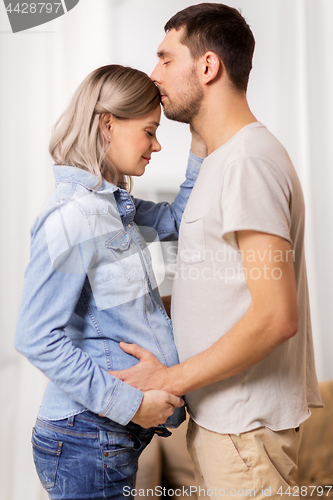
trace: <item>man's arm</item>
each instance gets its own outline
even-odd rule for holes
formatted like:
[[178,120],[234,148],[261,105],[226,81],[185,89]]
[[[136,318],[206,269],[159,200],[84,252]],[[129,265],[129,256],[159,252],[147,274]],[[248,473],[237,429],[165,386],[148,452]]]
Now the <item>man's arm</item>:
[[[251,295],[251,303],[247,312],[231,329],[209,348],[180,364],[167,368],[160,364],[151,354],[135,345],[122,345],[122,349],[140,358],[140,363],[129,370],[112,373],[128,383],[142,390],[155,389],[162,389],[176,395],[182,395],[235,375],[253,366],[284,342],[297,333],[298,327],[298,305],[292,253],[289,242],[276,236],[254,231],[238,231],[237,235],[239,247],[242,253],[244,270],[247,284]],[[282,255],[280,262],[271,261],[271,255]],[[247,255],[251,255],[251,259],[247,259]]]

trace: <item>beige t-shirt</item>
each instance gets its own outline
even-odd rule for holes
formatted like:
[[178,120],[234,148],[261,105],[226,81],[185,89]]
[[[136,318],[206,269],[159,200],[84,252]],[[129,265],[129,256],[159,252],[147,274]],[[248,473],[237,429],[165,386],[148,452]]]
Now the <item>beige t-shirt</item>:
[[[277,430],[296,427],[309,416],[308,406],[322,406],[315,371],[304,249],[304,202],[300,183],[287,152],[274,136],[262,124],[255,122],[241,129],[235,136],[205,159],[184,213],[180,228],[178,257],[172,297],[172,317],[177,348],[181,362],[208,348],[237,323],[249,308],[251,300],[235,235],[238,230],[255,230],[279,236],[289,241],[292,247],[290,255],[294,262],[299,308],[299,332],[254,366],[237,375],[185,395],[191,417],[200,425],[210,430],[222,433],[240,433],[262,426]],[[279,270],[275,267],[265,279],[279,279]],[[286,258],[268,249],[270,261]],[[253,278],[266,271],[258,265]]]

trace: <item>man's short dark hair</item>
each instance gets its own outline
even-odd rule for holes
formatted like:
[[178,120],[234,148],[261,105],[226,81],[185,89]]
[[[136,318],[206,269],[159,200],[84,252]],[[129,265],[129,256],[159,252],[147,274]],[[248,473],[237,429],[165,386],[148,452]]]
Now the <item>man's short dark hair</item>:
[[197,59],[209,51],[216,53],[224,65],[230,80],[236,89],[242,92],[246,92],[249,76],[252,66],[252,59],[254,50],[255,42],[251,29],[239,11],[223,4],[211,3],[200,3],[202,4],[193,5],[175,14],[166,24],[164,28],[166,33],[172,29],[178,30],[184,27],[185,31],[181,43],[188,47],[193,58]]

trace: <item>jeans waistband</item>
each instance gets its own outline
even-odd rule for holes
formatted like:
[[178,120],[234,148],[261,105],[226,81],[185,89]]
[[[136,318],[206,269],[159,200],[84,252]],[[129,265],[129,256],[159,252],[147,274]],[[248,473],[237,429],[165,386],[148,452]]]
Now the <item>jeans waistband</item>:
[[[99,430],[111,431],[123,431],[130,432],[137,435],[150,435],[151,433],[155,433],[162,437],[167,437],[171,435],[171,432],[163,426],[144,428],[132,422],[130,422],[125,426],[111,420],[106,417],[100,416],[88,410],[88,411],[83,412],[76,415],[70,416],[66,419],[62,420],[44,420],[39,417],[36,422],[45,427],[51,428],[60,431],[60,427],[62,428],[62,432],[71,432],[72,429],[75,434],[75,423],[86,422],[90,424],[94,427],[96,432]],[[95,431],[91,430],[89,434],[93,433]],[[65,421],[67,425],[64,427]]]

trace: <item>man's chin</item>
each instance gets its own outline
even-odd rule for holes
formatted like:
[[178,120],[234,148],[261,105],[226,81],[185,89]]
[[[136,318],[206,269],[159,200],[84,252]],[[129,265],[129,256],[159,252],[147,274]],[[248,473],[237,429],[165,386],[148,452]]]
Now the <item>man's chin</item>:
[[170,120],[178,122],[183,123],[189,124],[190,122],[188,118],[184,116],[183,116],[179,113],[173,111],[169,109],[169,110],[164,107],[166,106],[163,106],[164,115]]

